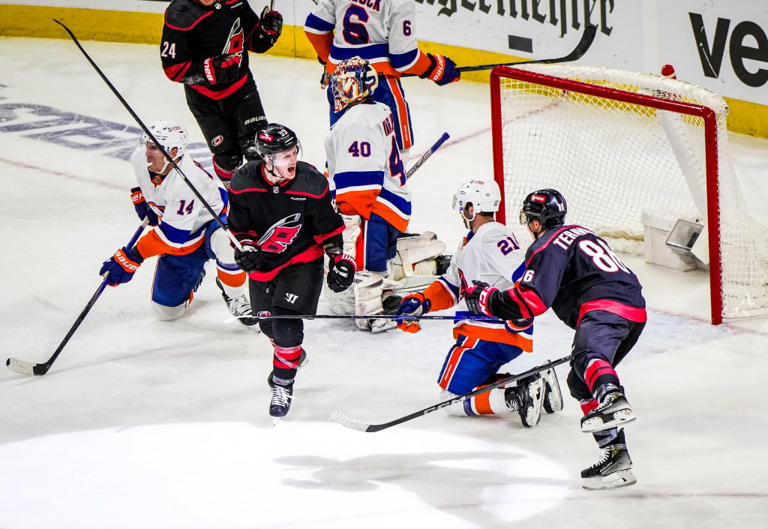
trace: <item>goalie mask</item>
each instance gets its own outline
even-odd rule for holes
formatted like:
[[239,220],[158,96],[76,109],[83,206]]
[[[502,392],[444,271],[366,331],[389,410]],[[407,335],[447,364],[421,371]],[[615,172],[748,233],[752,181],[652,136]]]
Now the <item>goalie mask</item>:
[[550,229],[561,225],[564,223],[567,210],[566,200],[559,191],[552,189],[542,189],[530,193],[525,199],[520,213],[519,218],[521,224],[527,224],[532,220],[538,220],[544,229]]
[[377,73],[367,60],[358,57],[354,57],[339,63],[330,80],[334,102],[334,110],[338,112],[355,103],[370,98],[378,85],[378,78]]
[[466,220],[472,221],[478,213],[494,213],[498,211],[501,199],[499,187],[494,180],[471,179],[460,185],[453,198],[453,209],[459,211],[464,216],[465,208],[469,205],[474,206],[474,215]]

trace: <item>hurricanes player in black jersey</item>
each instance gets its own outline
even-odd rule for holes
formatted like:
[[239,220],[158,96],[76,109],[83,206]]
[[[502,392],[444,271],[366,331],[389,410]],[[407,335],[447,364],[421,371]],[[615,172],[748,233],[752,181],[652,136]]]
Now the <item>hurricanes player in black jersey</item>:
[[267,125],[265,114],[249,64],[248,51],[263,53],[273,46],[281,34],[283,21],[281,14],[266,7],[259,18],[252,10],[247,0],[173,0],[166,10],[161,45],[162,66],[169,79],[183,84],[188,106],[198,123],[213,155],[214,170],[227,186],[236,168],[241,164],[244,155],[248,160],[255,159],[257,155],[253,141],[256,132]]
[[[252,312],[261,315],[269,314],[280,315],[315,314],[322,287],[324,253],[330,258],[327,282],[332,291],[341,292],[350,286],[354,279],[355,259],[342,253],[344,222],[333,205],[326,178],[312,166],[298,160],[300,144],[294,132],[281,124],[271,124],[257,134],[256,145],[263,160],[248,162],[236,171],[230,189],[229,228],[242,244],[245,251],[235,251],[235,258],[239,266],[248,273]],[[269,379],[273,392],[269,410],[272,417],[279,418],[287,414],[293,397],[293,385],[298,367],[305,357],[303,347],[303,321],[299,319],[261,319],[259,329],[272,340],[274,348],[273,369]]]
[[633,485],[636,480],[631,470],[632,464],[626,446],[624,432],[619,426],[635,418],[614,368],[637,342],[646,322],[645,302],[637,276],[619,260],[604,240],[588,229],[577,225],[565,225],[566,201],[557,190],[543,189],[529,194],[524,201],[519,221],[526,225],[535,240],[526,253],[525,271],[518,285],[504,292],[484,285],[470,286],[465,296],[470,310],[525,324],[551,307],[559,318],[575,331],[571,357],[571,369],[567,381],[572,396],[580,401],[584,416],[581,421],[581,431],[592,433],[603,453],[599,462],[581,472],[584,488],[601,489]]

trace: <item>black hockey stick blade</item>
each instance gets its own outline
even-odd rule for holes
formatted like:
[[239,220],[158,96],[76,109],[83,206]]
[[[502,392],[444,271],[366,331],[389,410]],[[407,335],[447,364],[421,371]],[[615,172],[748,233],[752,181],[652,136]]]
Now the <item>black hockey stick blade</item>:
[[570,360],[570,355],[554,361],[550,361],[537,367],[532,368],[522,373],[510,376],[498,381],[465,394],[456,396],[450,399],[398,418],[388,422],[377,424],[365,423],[351,418],[339,411],[334,411],[331,415],[332,420],[350,429],[365,432],[377,432],[397,425],[428,414],[453,404],[527,377],[549,369],[553,368]]
[[589,49],[595,38],[598,26],[590,24],[585,29],[580,40],[574,49],[566,55],[558,58],[540,59],[521,61],[510,63],[503,63],[458,67],[457,70],[461,72],[465,72],[485,70],[489,70],[499,66],[514,66],[528,64],[550,64],[575,61],[581,58]]

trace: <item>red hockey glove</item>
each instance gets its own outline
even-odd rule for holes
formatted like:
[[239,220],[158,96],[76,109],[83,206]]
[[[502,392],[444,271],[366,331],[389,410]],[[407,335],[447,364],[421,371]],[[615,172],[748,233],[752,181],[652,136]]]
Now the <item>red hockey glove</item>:
[[425,298],[423,292],[417,292],[406,295],[403,299],[396,313],[397,316],[404,316],[401,318],[397,318],[397,327],[403,331],[413,333],[419,332],[421,329],[418,319],[412,318],[420,316],[430,311],[431,307],[431,301]]
[[483,314],[489,316],[494,316],[490,310],[490,306],[493,299],[499,293],[498,289],[491,287],[487,284],[482,282],[476,281],[474,285],[467,288],[464,292],[464,299],[467,305],[469,311],[475,314]]
[[108,274],[109,285],[112,286],[128,282],[132,279],[135,272],[144,260],[137,252],[132,249],[124,247],[116,251],[114,255],[104,262],[99,272],[100,275]]
[[334,292],[342,292],[351,286],[354,281],[356,267],[354,258],[345,254],[338,254],[330,259],[329,270],[327,276],[327,283],[329,288]]
[[241,52],[228,55],[209,58],[203,61],[203,73],[206,79],[211,85],[231,83],[238,80],[241,76],[239,68],[242,58]]
[[432,81],[441,86],[460,80],[461,74],[457,69],[454,61],[447,57],[442,55],[437,55],[427,54],[431,62],[430,67],[419,77],[423,78],[427,78]]

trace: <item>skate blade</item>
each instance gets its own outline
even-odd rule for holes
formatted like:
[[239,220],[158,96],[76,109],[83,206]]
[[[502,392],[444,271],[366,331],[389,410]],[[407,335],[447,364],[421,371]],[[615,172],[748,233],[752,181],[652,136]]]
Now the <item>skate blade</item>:
[[582,488],[589,490],[605,490],[619,488],[629,486],[636,484],[637,480],[630,468],[609,474],[610,475],[583,479]]
[[631,410],[621,410],[615,413],[612,420],[604,422],[598,417],[592,419],[584,422],[581,426],[581,431],[585,433],[592,433],[594,432],[608,430],[633,421],[637,419]]

